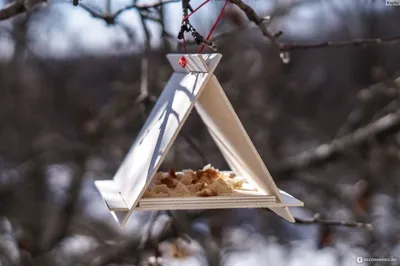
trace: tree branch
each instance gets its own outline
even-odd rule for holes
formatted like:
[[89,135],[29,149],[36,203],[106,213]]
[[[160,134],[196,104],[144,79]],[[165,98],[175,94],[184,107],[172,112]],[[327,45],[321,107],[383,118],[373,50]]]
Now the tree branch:
[[301,44],[291,43],[285,44],[283,43],[279,45],[281,51],[307,50],[311,49],[328,48],[342,48],[352,46],[359,47],[375,45],[387,44],[391,44],[400,42],[400,36],[392,36],[394,37],[378,38],[374,38],[358,39],[347,41],[338,42],[334,42],[328,41],[319,43],[311,44]]
[[33,10],[37,7],[40,5],[38,4],[46,3],[46,0],[32,0],[26,1],[22,0],[18,0],[8,4],[0,10],[0,21],[8,19],[18,15],[19,14]]
[[168,0],[166,1],[161,1],[153,4],[149,4],[145,5],[141,4],[140,5],[135,3],[131,5],[124,8],[120,9],[113,14],[105,12],[104,14],[101,13],[96,11],[89,7],[79,2],[79,6],[84,9],[94,18],[96,18],[104,20],[108,25],[112,25],[116,23],[116,19],[124,12],[132,9],[136,9],[140,11],[147,11],[151,9],[157,8],[163,5],[178,2],[181,0]]
[[23,1],[15,1],[17,2],[12,2],[8,4],[2,9],[0,11],[0,21],[3,20],[5,20],[22,13],[26,11],[26,8]]
[[273,44],[279,48],[280,44],[277,38],[277,37],[281,35],[281,32],[275,33],[270,32],[267,27],[269,25],[267,25],[271,18],[269,17],[262,18],[258,16],[254,10],[249,6],[246,4],[241,1],[243,0],[229,0],[231,3],[237,5],[246,15],[248,19],[256,24],[261,31],[263,35],[264,36],[268,38],[271,42]]
[[261,31],[263,35],[269,39],[273,45],[274,45],[278,48],[280,52],[285,52],[297,50],[304,50],[325,48],[342,47],[340,48],[351,46],[360,47],[365,46],[387,44],[391,44],[400,42],[400,36],[395,36],[383,38],[373,38],[357,39],[348,41],[334,42],[328,41],[319,43],[309,44],[285,43],[280,42],[279,37],[284,33],[280,32],[274,33],[268,30],[268,23],[264,23],[270,21],[269,17],[263,18],[259,17],[256,13],[251,7],[244,3],[240,0],[228,0],[233,4],[237,5],[246,15],[248,19],[256,24]]
[[135,265],[139,265],[143,251],[147,243],[151,238],[154,227],[158,217],[159,217],[160,213],[159,211],[153,211],[150,216],[147,225],[147,227],[141,239],[137,248],[137,255],[135,259]]
[[363,127],[356,130],[352,133],[342,137],[333,140],[332,142],[323,144],[314,149],[307,151],[288,159],[275,170],[281,173],[302,169],[320,163],[329,159],[334,155],[338,153],[341,153],[352,147],[359,145],[380,134],[388,131],[400,125],[400,109],[398,111],[388,114],[373,122]]
[[307,225],[314,224],[318,224],[332,226],[340,226],[354,228],[364,229],[370,231],[374,230],[372,224],[368,223],[355,222],[351,222],[332,220],[327,220],[321,219],[319,214],[315,214],[312,218],[299,218],[295,217],[296,222],[294,223],[299,224]]

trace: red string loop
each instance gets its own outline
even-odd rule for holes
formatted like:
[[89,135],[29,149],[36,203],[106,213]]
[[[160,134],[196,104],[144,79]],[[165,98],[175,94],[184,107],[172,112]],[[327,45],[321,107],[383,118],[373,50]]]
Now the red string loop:
[[[227,5],[229,1],[230,0],[226,0],[226,1],[218,16],[211,29],[208,35],[207,36],[206,40],[207,42],[210,38],[218,23],[222,17],[223,12]],[[189,14],[182,19],[182,22],[186,21],[187,19],[202,7],[211,0],[207,0],[204,2]],[[183,56],[178,61],[180,65],[184,68],[186,67],[187,63],[187,59]],[[187,47],[185,38],[183,35],[183,42],[184,52],[186,55],[187,51]],[[202,52],[205,46],[204,43],[203,43],[200,49],[199,53],[203,53]]]
[[199,6],[195,9],[189,14],[182,19],[182,22],[186,21],[186,20],[198,10],[202,7],[211,0],[207,0],[204,2]]
[[[217,18],[217,19],[213,25],[206,39],[208,41],[210,38],[218,23],[222,17],[223,12],[227,5],[229,1],[230,0],[226,0],[226,1]],[[202,52],[205,46],[204,43],[203,43],[199,52],[199,53],[203,53]]]
[[[211,0],[207,0],[205,1],[191,12],[191,13],[187,15],[182,19],[182,23],[187,20],[189,20],[187,19],[202,7],[210,1]],[[186,55],[187,51],[187,48],[186,41],[183,35],[183,44],[184,52]],[[183,34],[184,36],[184,33]]]

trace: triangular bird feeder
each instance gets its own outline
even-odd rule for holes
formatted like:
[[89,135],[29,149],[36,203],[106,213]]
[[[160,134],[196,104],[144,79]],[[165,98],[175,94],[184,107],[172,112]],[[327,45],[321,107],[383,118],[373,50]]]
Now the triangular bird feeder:
[[[199,209],[252,208],[268,208],[291,223],[296,221],[287,207],[303,206],[303,202],[278,189],[268,170],[257,151],[217,79],[213,73],[221,59],[222,54],[168,54],[168,59],[173,68],[174,72],[166,85],[148,118],[116,174],[112,180],[95,181],[95,184],[114,217],[121,227],[125,225],[133,210],[176,210]],[[256,188],[256,192],[243,194],[238,191],[230,196],[141,198],[155,176],[160,166],[193,108],[194,106],[231,169],[236,175],[244,178]]]

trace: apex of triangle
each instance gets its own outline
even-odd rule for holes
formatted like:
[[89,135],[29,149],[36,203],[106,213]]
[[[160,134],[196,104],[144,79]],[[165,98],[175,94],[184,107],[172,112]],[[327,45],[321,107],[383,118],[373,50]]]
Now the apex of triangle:
[[[221,54],[216,53],[214,54],[168,54],[167,57],[173,69],[177,73],[207,73],[212,74],[215,70],[219,63],[222,57]],[[179,58],[184,57],[187,61],[187,65],[183,68],[179,63]]]
[[[168,54],[167,58],[174,71],[157,101],[133,144],[112,180],[95,181],[95,184],[112,215],[122,228],[125,225],[134,210],[196,209],[203,208],[237,208],[237,203],[232,202],[236,199],[231,198],[223,200],[217,196],[206,199],[202,203],[202,198],[176,201],[172,198],[160,198],[161,201],[153,200],[147,201],[141,198],[153,179],[190,113],[195,108],[232,171],[236,174],[245,178],[262,194],[260,200],[256,199],[251,202],[248,198],[241,208],[268,208],[291,223],[295,221],[288,207],[303,206],[303,202],[278,189],[268,170],[246,132],[235,111],[214,74],[216,68],[222,58],[222,54]],[[181,66],[179,62],[181,56],[185,57],[185,65]]]

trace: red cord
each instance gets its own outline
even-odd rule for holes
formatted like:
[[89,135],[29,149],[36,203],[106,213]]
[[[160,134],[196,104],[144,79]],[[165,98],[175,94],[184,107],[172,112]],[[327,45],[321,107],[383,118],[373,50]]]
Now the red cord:
[[[206,39],[208,41],[210,38],[218,23],[222,17],[223,12],[229,1],[230,0],[226,0],[226,1],[218,16],[218,17],[211,29]],[[199,52],[199,53],[203,53],[202,52],[205,46],[204,43],[203,43]]]
[[[190,13],[191,14],[186,15],[182,20],[182,22],[186,21],[187,19],[197,11],[203,6],[211,0],[207,0],[204,2]],[[186,41],[183,35],[183,42],[184,52],[186,55],[187,51],[187,48]]]
[[[208,41],[210,38],[218,23],[222,17],[223,12],[227,5],[229,1],[230,0],[226,0],[226,1],[217,18],[217,19],[213,25],[206,39]],[[203,6],[211,0],[207,0],[204,2],[189,14],[183,18],[182,22],[184,22],[186,20],[193,14]],[[183,55],[179,60],[178,63],[183,67],[181,68],[185,68],[187,64],[187,60]],[[185,38],[183,35],[183,41],[184,53],[187,54],[187,47]],[[201,54],[205,46],[204,43],[203,43],[199,52]]]
[[204,2],[199,6],[195,9],[189,14],[182,19],[182,22],[186,21],[189,17],[193,14],[203,6],[211,0],[207,0]]

